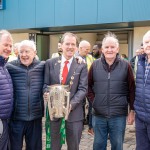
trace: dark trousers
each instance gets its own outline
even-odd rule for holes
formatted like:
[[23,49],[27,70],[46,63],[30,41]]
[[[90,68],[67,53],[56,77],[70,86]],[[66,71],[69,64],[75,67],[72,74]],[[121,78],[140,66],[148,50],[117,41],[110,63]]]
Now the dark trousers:
[[[82,133],[83,128],[83,124],[82,119],[81,121],[71,122],[67,122],[66,120],[66,136],[67,146],[67,150],[79,150],[79,145]],[[50,122],[51,132],[51,138],[52,150],[61,150],[60,135],[60,131],[61,119],[56,120],[58,121],[52,121]]]
[[94,128],[92,126],[92,102],[89,100],[88,99],[89,105],[88,110],[89,120],[88,122],[89,128],[90,129]]
[[85,110],[86,100],[86,96],[83,100],[83,107],[82,105],[83,110],[83,114],[84,120],[82,121],[86,121],[86,114]]
[[42,118],[31,121],[23,121],[11,120],[10,123],[10,136],[11,150],[22,150],[23,144],[23,140],[25,136],[26,148],[26,150],[42,150]]
[[8,127],[8,121],[6,120],[2,120],[3,127],[3,131],[2,135],[0,139],[0,150],[9,150],[10,148],[9,140]]
[[150,124],[147,123],[140,120],[137,116],[136,114],[135,120],[136,134],[136,150],[150,150]]

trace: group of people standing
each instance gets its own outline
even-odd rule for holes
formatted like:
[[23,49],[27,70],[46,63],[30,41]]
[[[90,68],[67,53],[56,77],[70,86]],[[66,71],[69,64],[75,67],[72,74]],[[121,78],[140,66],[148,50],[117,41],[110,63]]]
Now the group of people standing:
[[9,149],[16,150],[22,150],[24,135],[25,137],[26,145],[26,149],[31,150],[35,149],[39,150],[42,149],[42,120],[44,104],[43,103],[43,94],[42,89],[43,91],[44,77],[44,70],[45,62],[40,61],[35,59],[36,53],[36,47],[34,41],[25,40],[19,43],[19,57],[15,60],[8,63],[7,62],[12,50],[13,42],[11,34],[5,30],[1,30],[0,33],[0,81],[0,119],[2,122],[1,128],[3,128],[1,135],[0,142],[0,150],[5,150]]
[[[89,43],[86,41],[81,41],[78,48],[78,39],[76,35],[68,32],[62,35],[60,43],[61,43],[62,54],[54,58],[46,60],[46,62],[42,61],[36,59],[36,46],[34,42],[29,40],[25,40],[19,43],[19,52],[18,59],[10,62],[7,62],[12,49],[13,41],[10,33],[5,30],[1,30],[0,33],[0,113],[0,128],[2,128],[0,136],[0,150],[5,150],[9,149],[14,150],[21,150],[23,146],[23,140],[25,136],[26,148],[28,150],[42,150],[42,118],[44,114],[44,101],[47,102],[48,96],[48,86],[57,84],[60,85],[70,85],[70,93],[69,118],[65,121],[66,129],[66,139],[68,150],[79,150],[79,145],[82,133],[83,127],[84,112],[83,111],[83,101],[86,97],[92,110],[92,125],[89,129],[93,128],[94,132],[94,137],[93,150],[106,150],[108,135],[109,135],[112,150],[122,150],[126,125],[126,118],[129,124],[133,124],[135,118],[136,132],[136,150],[150,150],[150,106],[149,102],[150,98],[149,94],[150,88],[150,77],[149,73],[150,67],[150,30],[143,36],[143,42],[144,54],[138,56],[136,83],[136,88],[133,74],[131,66],[127,61],[120,58],[119,53],[119,42],[115,34],[108,32],[105,36],[102,42],[101,56],[99,59],[96,54],[94,60],[89,53]],[[49,121],[50,123],[51,144],[50,149],[55,150],[60,150],[62,146],[61,142],[60,128],[62,119],[56,118]],[[66,74],[63,73],[65,67]],[[92,62],[87,62],[92,59]]]

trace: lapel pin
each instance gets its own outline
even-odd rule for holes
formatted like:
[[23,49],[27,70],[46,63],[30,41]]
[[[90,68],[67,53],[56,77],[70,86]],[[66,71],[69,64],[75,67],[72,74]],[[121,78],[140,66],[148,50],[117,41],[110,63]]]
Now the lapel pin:
[[74,82],[70,81],[70,85],[74,84],[72,83]]

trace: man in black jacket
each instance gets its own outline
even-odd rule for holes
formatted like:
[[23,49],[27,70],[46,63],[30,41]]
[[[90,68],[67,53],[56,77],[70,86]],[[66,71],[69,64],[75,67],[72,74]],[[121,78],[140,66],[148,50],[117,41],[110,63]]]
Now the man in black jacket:
[[[119,58],[118,56],[119,48],[119,44],[118,40],[114,34],[108,33],[105,37],[102,42],[102,57],[94,61],[90,69],[89,73],[88,94],[93,103],[93,119],[94,139],[94,143],[93,150],[99,150],[106,149],[107,143],[108,133],[110,137],[111,146],[112,150],[123,150],[123,143],[126,124],[126,116],[128,115],[128,124],[132,124],[134,120],[134,115],[133,108],[135,84],[133,75],[132,70],[128,62]],[[130,112],[128,113],[128,102],[130,106]]]
[[14,90],[14,107],[10,123],[10,133],[11,149],[14,150],[22,150],[23,141],[24,135],[25,137],[26,145],[26,149],[29,150],[41,150],[42,148],[42,127],[43,105],[43,95],[42,91],[44,78],[44,62],[41,62],[35,59],[36,53],[36,47],[34,41],[25,40],[20,43],[19,52],[19,59],[11,62],[7,65],[8,70],[12,78]]

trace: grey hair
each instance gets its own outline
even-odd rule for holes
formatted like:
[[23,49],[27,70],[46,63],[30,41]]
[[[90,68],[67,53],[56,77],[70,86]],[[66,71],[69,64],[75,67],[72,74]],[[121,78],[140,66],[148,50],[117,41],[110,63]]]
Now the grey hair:
[[103,40],[102,41],[102,48],[105,42],[108,38],[112,38],[116,44],[118,48],[119,46],[119,42],[116,35],[115,34],[111,32],[107,32],[107,34],[105,34],[105,36]]
[[34,41],[30,40],[24,40],[20,42],[19,45],[19,52],[22,46],[27,46],[31,47],[35,52],[36,50],[36,46]]
[[13,42],[12,35],[10,34],[11,33],[6,30],[0,30],[0,42],[3,35],[8,35],[11,39]]

